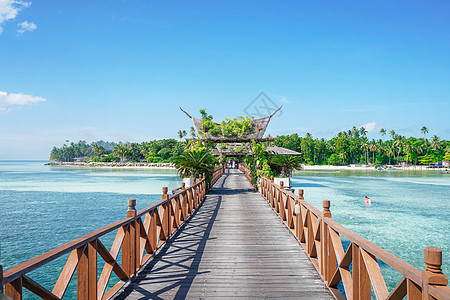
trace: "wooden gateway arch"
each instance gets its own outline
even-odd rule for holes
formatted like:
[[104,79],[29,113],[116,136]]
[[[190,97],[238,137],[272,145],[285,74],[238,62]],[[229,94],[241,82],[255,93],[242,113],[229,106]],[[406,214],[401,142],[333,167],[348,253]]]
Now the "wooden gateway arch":
[[[277,110],[274,111],[271,115],[261,118],[251,120],[252,130],[246,133],[241,137],[228,136],[220,135],[213,135],[209,132],[206,132],[206,136],[201,136],[197,139],[189,139],[195,141],[202,141],[206,140],[220,143],[237,142],[249,142],[253,140],[258,141],[266,141],[274,139],[272,138],[262,138],[265,132],[270,120],[282,107],[281,105]],[[193,122],[194,126],[197,131],[201,131],[205,132],[205,130],[201,119],[193,117],[188,113],[180,107],[180,110],[184,112]],[[214,122],[216,125],[221,126],[221,123]]]

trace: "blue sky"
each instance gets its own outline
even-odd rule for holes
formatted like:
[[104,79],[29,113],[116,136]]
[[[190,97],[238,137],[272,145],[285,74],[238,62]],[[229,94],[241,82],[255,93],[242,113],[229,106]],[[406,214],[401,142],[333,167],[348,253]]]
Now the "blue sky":
[[283,105],[282,113],[273,118],[266,133],[273,135],[310,132],[315,137],[329,138],[342,130],[364,125],[370,130],[369,137],[379,138],[379,128],[392,129],[405,136],[420,136],[420,128],[425,125],[432,135],[450,139],[450,1],[128,1],[26,1],[0,0],[0,159],[47,159],[52,146],[62,146],[66,139],[73,141],[83,140],[138,141],[174,137],[179,129],[189,129],[191,121],[177,109],[181,106],[193,115],[199,115],[199,109],[204,108],[218,120],[245,114],[244,110],[262,90],[278,105]]

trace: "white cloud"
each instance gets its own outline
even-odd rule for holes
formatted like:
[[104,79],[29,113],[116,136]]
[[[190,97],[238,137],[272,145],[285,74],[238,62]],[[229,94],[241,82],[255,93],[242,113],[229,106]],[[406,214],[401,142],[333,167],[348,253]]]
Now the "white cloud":
[[18,107],[26,105],[30,105],[35,103],[47,101],[46,100],[45,98],[36,96],[28,95],[20,93],[12,93],[8,94],[7,92],[0,91],[0,111],[9,111],[11,108]]
[[375,130],[376,126],[376,122],[374,121],[367,123],[360,126],[359,127],[359,128],[364,127],[368,133],[373,132]]
[[18,1],[14,0],[0,0],[0,34],[3,32],[3,28],[1,26],[4,23],[9,20],[11,20],[15,19],[18,14],[23,8],[28,8],[31,4],[31,2]]
[[19,29],[17,30],[19,33],[23,33],[29,31],[29,32],[33,31],[37,29],[37,25],[31,22],[31,23],[25,21],[18,24]]

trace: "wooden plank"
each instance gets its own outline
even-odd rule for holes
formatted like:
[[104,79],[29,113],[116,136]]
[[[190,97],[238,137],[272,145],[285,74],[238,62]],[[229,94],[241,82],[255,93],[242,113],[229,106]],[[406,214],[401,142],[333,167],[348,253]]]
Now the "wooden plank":
[[357,245],[361,248],[375,256],[382,261],[386,263],[394,269],[401,273],[406,277],[409,278],[418,284],[422,286],[422,276],[421,271],[407,263],[385,250],[371,242],[352,232],[332,219],[328,218],[325,221],[328,225],[341,235]]
[[104,294],[112,272],[113,271],[117,274],[120,279],[124,278],[128,279],[127,274],[123,271],[120,267],[119,269],[116,261],[124,239],[125,235],[125,226],[119,228],[112,246],[110,251],[108,252],[101,242],[98,240],[98,251],[99,253],[105,261],[105,265],[98,281],[97,292],[97,299],[101,299]]
[[3,284],[7,283],[19,278],[23,275],[29,273],[34,270],[66,254],[71,252],[76,249],[83,247],[88,243],[108,233],[113,231],[130,222],[130,218],[125,218],[111,224],[79,238],[67,243],[61,246],[49,251],[37,257],[5,271],[3,275]]
[[410,300],[422,300],[422,292],[421,287],[412,281],[408,279],[407,280],[407,299]]
[[372,255],[366,251],[362,249],[361,251],[361,255],[363,259],[366,266],[369,277],[377,299],[386,299],[389,295],[385,282],[378,264],[376,258]]
[[[174,234],[169,243],[166,243],[134,282],[119,295],[117,299],[138,299],[143,297],[164,299],[185,298],[192,299],[222,297],[265,298],[269,297],[307,299],[333,299],[332,295],[316,271],[314,266],[296,240],[274,212],[269,203],[261,195],[251,192],[252,188],[243,178],[243,174],[230,170],[227,176],[220,177],[216,184],[219,188],[213,188],[212,193],[207,195],[202,204],[180,231]],[[242,191],[238,194],[230,192],[234,189]]]
[[58,297],[63,298],[72,277],[74,273],[82,255],[87,245],[81,247],[72,251],[59,277],[53,289],[52,293]]
[[5,292],[6,296],[8,296],[12,298],[12,300],[22,300],[22,277],[20,277],[11,282],[7,283],[5,286]]
[[359,272],[359,299],[363,300],[372,298],[371,297],[371,284],[367,269],[364,260],[362,256],[362,250],[363,249],[359,248],[359,252],[358,254],[359,260],[358,264],[359,268],[358,274]]
[[360,272],[359,274],[360,268],[360,251],[359,247],[355,244],[351,243],[352,251],[352,265],[353,293],[353,300],[363,300],[360,296],[359,285],[360,287]]
[[57,297],[49,291],[36,282],[27,276],[25,274],[22,279],[24,279],[22,281],[23,287],[24,287],[36,295],[42,298],[42,299],[57,300],[61,299]]
[[404,276],[401,280],[393,290],[390,294],[387,299],[390,300],[401,300],[406,296],[407,292],[407,281],[405,277]]

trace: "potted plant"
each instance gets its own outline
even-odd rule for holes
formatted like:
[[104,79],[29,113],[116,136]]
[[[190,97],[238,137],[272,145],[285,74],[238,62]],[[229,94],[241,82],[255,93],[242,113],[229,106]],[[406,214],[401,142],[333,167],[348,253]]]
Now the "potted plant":
[[203,147],[198,147],[194,146],[185,150],[181,155],[174,157],[173,161],[176,168],[177,168],[178,174],[183,180],[186,187],[191,186],[194,178],[199,178],[202,173],[206,174],[207,179],[212,176],[214,169],[215,163],[215,159],[210,151]]
[[284,187],[289,189],[292,187],[291,180],[293,170],[298,170],[302,168],[301,164],[301,160],[299,156],[285,155],[273,155],[270,162],[272,170],[278,175],[274,179],[274,183],[280,185],[280,182],[283,182]]

